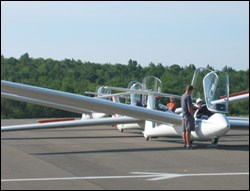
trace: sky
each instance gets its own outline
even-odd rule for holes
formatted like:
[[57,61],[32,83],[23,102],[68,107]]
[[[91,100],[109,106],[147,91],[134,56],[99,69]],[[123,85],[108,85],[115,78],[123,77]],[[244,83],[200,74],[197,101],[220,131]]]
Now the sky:
[[1,55],[7,58],[12,57],[18,58],[27,52],[31,58],[51,58],[55,60],[73,59],[85,62],[120,64],[127,64],[130,59],[134,60],[144,68],[151,63],[169,66],[176,64],[184,67],[193,64],[198,67],[212,66],[215,70],[220,70],[226,66],[231,67],[236,70],[247,70],[249,66],[249,1],[143,1],[43,1],[1,1]]

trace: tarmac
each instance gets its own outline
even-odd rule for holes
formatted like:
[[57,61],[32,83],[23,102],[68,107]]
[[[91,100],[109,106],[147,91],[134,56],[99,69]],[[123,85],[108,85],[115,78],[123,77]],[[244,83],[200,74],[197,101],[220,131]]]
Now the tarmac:
[[[209,142],[194,142],[195,149],[189,150],[184,149],[181,137],[166,137],[152,138],[147,142],[142,135],[142,130],[137,129],[131,130],[126,130],[122,133],[112,126],[102,126],[36,130],[9,132],[5,132],[1,133],[1,190],[249,190],[249,130],[230,130],[227,135],[220,139],[218,148],[208,148]],[[23,119],[21,120],[1,120],[1,126],[9,125],[31,123],[37,122],[35,119]]]

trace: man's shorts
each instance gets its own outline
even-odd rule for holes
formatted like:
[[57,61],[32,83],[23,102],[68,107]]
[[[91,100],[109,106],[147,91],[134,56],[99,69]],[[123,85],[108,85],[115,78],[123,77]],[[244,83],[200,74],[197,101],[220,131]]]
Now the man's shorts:
[[190,115],[191,116],[183,116],[182,123],[183,131],[185,131],[190,132],[195,130],[195,121],[194,117]]

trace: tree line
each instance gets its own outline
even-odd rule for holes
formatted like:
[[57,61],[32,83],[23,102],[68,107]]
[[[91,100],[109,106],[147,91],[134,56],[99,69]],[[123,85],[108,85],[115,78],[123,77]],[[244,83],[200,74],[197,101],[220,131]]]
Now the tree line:
[[[156,64],[151,62],[148,66],[143,67],[134,60],[130,59],[127,64],[116,63],[116,64],[107,63],[103,64],[99,63],[83,62],[81,60],[65,59],[60,61],[51,59],[37,58],[31,58],[27,52],[17,59],[12,57],[6,58],[1,54],[1,80],[5,80],[58,90],[84,95],[85,91],[95,91],[98,85],[106,85],[118,87],[127,87],[128,83],[133,80],[141,82],[145,76],[154,76],[158,78],[162,81],[162,92],[181,95],[184,91],[186,86],[191,82],[196,67],[192,64],[182,67],[175,64],[168,66],[164,66],[160,63]],[[6,99],[1,99],[1,119],[8,118],[39,118],[62,117],[80,117],[80,115],[73,113],[23,102]],[[236,93],[242,91],[249,90],[249,69],[237,71],[230,67],[224,66],[223,71],[229,73],[230,85],[230,93]],[[246,101],[238,103],[232,104],[229,107],[229,115],[249,115],[249,101]],[[209,64],[206,68],[214,70]],[[164,97],[163,102],[168,101]],[[180,105],[180,101],[176,103]]]

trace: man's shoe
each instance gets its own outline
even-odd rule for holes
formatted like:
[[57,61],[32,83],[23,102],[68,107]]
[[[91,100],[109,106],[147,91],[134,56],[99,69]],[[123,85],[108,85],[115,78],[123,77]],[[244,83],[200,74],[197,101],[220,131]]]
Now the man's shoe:
[[187,151],[188,150],[192,150],[192,146],[186,146]]

